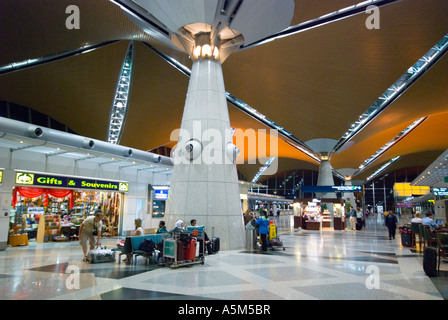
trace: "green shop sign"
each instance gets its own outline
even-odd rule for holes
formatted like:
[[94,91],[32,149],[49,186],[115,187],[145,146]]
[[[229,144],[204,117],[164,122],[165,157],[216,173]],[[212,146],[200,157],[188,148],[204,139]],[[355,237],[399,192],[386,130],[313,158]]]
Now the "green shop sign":
[[16,175],[15,183],[21,185],[33,186],[48,187],[54,187],[73,188],[86,189],[103,190],[123,192],[129,192],[129,184],[125,182],[93,179],[77,177],[57,176],[39,173],[26,172],[17,170]]

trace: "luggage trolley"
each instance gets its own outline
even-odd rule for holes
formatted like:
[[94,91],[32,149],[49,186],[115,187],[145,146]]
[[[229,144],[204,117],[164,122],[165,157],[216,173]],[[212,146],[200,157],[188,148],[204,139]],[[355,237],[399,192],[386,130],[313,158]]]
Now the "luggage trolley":
[[[195,264],[204,264],[205,260],[204,254],[205,252],[204,241],[205,243],[203,232],[195,232],[180,230],[178,231],[173,231],[170,238],[163,239],[163,257],[167,264],[169,264],[172,269],[180,267]],[[202,247],[202,256],[200,253],[200,247]]]

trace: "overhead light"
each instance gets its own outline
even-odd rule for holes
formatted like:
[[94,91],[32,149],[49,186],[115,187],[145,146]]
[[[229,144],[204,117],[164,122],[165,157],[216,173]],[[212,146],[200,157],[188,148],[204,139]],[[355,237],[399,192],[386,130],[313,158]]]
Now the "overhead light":
[[376,171],[366,179],[368,181],[372,179],[382,172],[388,167],[391,165],[401,157],[399,156],[396,157],[390,160],[385,164],[382,166]]
[[212,47],[209,45],[208,44],[201,46],[197,46],[194,50],[194,54],[196,59],[208,59],[219,60],[219,49],[216,47],[213,48],[213,55],[212,52]]
[[424,117],[415,121],[383,146],[376,152],[359,166],[359,168],[354,175],[356,175],[362,172],[366,167],[370,165],[386,152],[388,150],[402,139],[425,121],[428,117]]
[[219,48],[211,43],[211,38],[210,33],[204,32],[201,33],[197,34],[195,37],[195,47],[193,51],[193,60],[204,59],[208,59],[219,60]]

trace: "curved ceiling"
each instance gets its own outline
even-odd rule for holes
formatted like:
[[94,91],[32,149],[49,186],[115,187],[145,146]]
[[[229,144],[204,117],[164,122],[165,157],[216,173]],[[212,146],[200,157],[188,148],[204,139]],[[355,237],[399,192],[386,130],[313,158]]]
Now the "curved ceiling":
[[[23,60],[55,55],[86,46],[108,43],[95,50],[12,72],[0,73],[0,99],[29,107],[51,116],[82,135],[106,141],[109,116],[119,73],[129,41],[135,40],[136,46],[129,110],[120,144],[144,150],[174,144],[170,136],[180,125],[189,79],[142,42],[148,44],[187,67],[192,66],[187,55],[145,33],[130,20],[117,5],[107,0],[21,0],[5,0],[0,2],[0,33],[2,44],[0,67]],[[226,90],[255,109],[302,141],[324,138],[339,140],[351,125],[364,112],[404,73],[448,32],[448,0],[403,0],[381,7],[380,30],[368,30],[365,25],[368,14],[358,14],[263,44],[246,48],[230,56],[223,65]],[[444,131],[448,118],[448,57],[444,56],[440,61],[351,140],[344,150],[332,156],[331,163],[335,169],[356,168],[414,121],[422,117],[429,118],[387,151],[356,178],[364,179],[380,166],[398,155],[403,156],[389,170],[408,166],[413,163],[419,166],[429,165],[448,145]],[[303,1],[296,0],[292,26],[362,2],[353,0]],[[294,169],[318,169],[318,163],[291,145],[286,137],[279,136],[279,172]],[[231,127],[243,129],[269,129],[266,125],[229,103]],[[68,15],[65,10],[71,4],[80,8],[80,30],[70,30],[64,25]],[[238,169],[250,180],[262,165],[240,164]]]

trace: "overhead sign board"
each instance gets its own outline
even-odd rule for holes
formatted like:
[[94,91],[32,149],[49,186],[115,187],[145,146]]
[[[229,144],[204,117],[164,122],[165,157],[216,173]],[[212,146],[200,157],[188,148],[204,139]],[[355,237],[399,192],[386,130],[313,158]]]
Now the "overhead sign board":
[[29,186],[48,187],[70,188],[77,189],[87,189],[102,190],[124,192],[129,192],[129,183],[125,182],[87,178],[80,177],[60,176],[52,175],[44,173],[36,173],[25,171],[16,171],[15,183],[19,185]]
[[154,194],[154,199],[159,200],[167,200],[168,198],[169,186],[153,186]]
[[398,202],[394,205],[398,208],[411,208],[415,205],[413,203],[399,202]]
[[448,188],[433,188],[433,191],[434,195],[439,196],[448,196]]
[[323,193],[342,192],[362,192],[362,186],[302,186],[301,188],[301,192],[306,193]]

